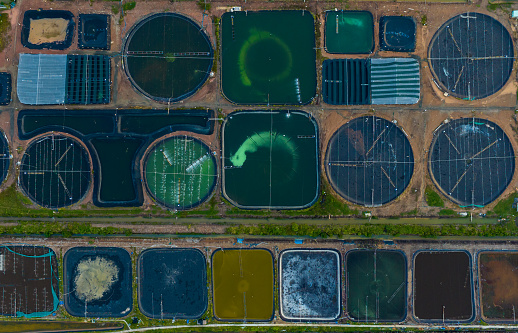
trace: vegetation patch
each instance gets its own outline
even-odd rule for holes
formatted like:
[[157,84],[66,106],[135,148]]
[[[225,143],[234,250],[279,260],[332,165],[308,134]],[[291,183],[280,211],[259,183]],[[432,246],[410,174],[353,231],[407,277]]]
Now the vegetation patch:
[[11,28],[9,17],[7,13],[1,13],[0,16],[0,52],[2,52],[9,43],[10,43],[11,39],[9,35]]
[[444,202],[438,193],[437,193],[433,190],[431,186],[427,186],[425,192],[425,196],[427,204],[432,207],[444,207]]
[[438,214],[441,216],[452,216],[456,215],[456,212],[454,210],[450,209],[443,209],[441,210],[440,210]]
[[515,199],[518,198],[518,192],[515,192],[508,196],[508,197],[501,200],[497,203],[493,210],[493,213],[500,217],[505,217],[513,215],[517,212],[515,208],[512,208],[512,204],[513,204]]
[[226,229],[226,234],[237,235],[283,236],[319,237],[324,238],[332,237],[341,238],[348,236],[352,236],[371,237],[381,235],[386,235],[395,237],[405,235],[418,236],[428,238],[433,238],[441,236],[495,237],[513,237],[518,235],[518,229],[512,227],[512,223],[503,223],[495,225],[479,225],[471,224],[461,225],[447,224],[438,226],[434,225],[385,224],[342,225],[312,225],[292,223],[288,225],[265,224],[232,226]]

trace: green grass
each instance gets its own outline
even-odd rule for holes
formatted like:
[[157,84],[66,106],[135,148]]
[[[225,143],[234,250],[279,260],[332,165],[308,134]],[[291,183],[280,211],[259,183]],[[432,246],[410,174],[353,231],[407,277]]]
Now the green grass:
[[111,8],[112,13],[115,15],[117,15],[119,12],[119,7],[121,6],[117,5],[112,5]]
[[444,202],[440,196],[439,195],[439,194],[434,191],[431,186],[427,186],[425,192],[425,196],[427,204],[432,207],[444,207]]
[[11,29],[11,27],[9,17],[7,13],[1,13],[0,16],[0,51],[1,53],[10,42],[10,38],[8,34]]
[[516,197],[517,199],[518,197],[518,192],[515,192],[508,196],[508,197],[501,200],[497,203],[493,210],[493,213],[500,217],[506,217],[510,216],[515,215],[517,214],[516,209],[511,208],[514,201]]
[[346,236],[355,236],[370,237],[384,235],[396,237],[404,235],[408,235],[429,238],[444,236],[490,237],[511,237],[518,236],[518,230],[513,223],[489,224],[480,225],[472,224],[417,225],[407,224],[371,224],[353,225],[349,224],[343,225],[314,225],[292,223],[288,225],[261,224],[255,225],[242,225],[232,226],[226,229],[226,234],[237,235],[286,236],[315,237],[327,238],[330,237],[335,237],[340,239]]
[[440,210],[438,214],[440,215],[438,216],[452,216],[456,215],[456,212],[454,210],[450,209],[444,209]]
[[136,5],[136,1],[130,1],[132,2],[127,2],[122,5],[122,8],[124,12],[130,11],[130,10],[134,9]]
[[306,209],[300,210],[293,210],[283,211],[282,213],[289,216],[318,216],[323,217],[330,216],[341,216],[358,215],[359,211],[356,209],[350,209],[347,204],[342,202],[335,197],[324,187],[316,203],[312,206]]
[[415,209],[413,209],[413,210],[401,213],[400,216],[414,216],[419,215],[419,212],[417,208]]
[[197,3],[198,6],[201,10],[206,11],[210,11],[211,9],[211,3],[207,1],[201,0],[199,0]]
[[220,42],[220,18],[218,17],[214,17],[213,20],[215,32],[215,40],[216,44],[214,52],[214,57],[212,69],[212,72],[216,73],[219,60]]

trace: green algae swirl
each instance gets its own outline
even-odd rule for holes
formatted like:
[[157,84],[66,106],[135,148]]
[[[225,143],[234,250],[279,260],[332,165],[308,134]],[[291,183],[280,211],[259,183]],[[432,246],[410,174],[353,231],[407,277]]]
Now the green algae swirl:
[[259,30],[254,28],[250,30],[251,35],[249,37],[244,43],[239,52],[238,59],[238,65],[240,73],[240,77],[244,86],[252,86],[252,79],[250,78],[250,74],[247,70],[246,62],[251,48],[262,42],[267,41],[273,42],[283,50],[287,60],[287,64],[284,70],[273,76],[266,78],[272,81],[280,81],[287,78],[290,74],[293,66],[293,60],[291,52],[287,44],[278,37],[267,31]]

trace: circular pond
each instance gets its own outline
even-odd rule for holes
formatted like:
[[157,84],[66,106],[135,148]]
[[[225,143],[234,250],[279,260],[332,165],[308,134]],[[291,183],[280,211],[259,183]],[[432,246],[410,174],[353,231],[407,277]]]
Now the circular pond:
[[412,149],[406,135],[396,124],[384,119],[373,116],[365,116],[351,120],[335,132],[329,141],[325,165],[329,181],[335,190],[344,198],[354,203],[369,206],[377,206],[390,202],[399,196],[409,184],[413,173],[414,161]]
[[431,177],[441,192],[458,205],[465,206],[484,206],[495,200],[506,188],[513,177],[515,166],[514,151],[508,137],[500,127],[491,121],[477,118],[464,118],[450,121],[440,126],[436,131],[430,148],[429,159],[429,169]]
[[128,34],[123,49],[124,64],[125,71],[134,87],[141,93],[147,97],[162,102],[175,102],[187,98],[196,92],[209,77],[213,62],[213,50],[209,39],[200,26],[188,17],[174,13],[159,13],[144,18],[133,27]]
[[44,207],[51,208],[57,208],[67,206],[76,203],[84,197],[88,190],[91,177],[91,169],[89,157],[85,148],[77,140],[61,135],[53,135],[40,138],[30,144],[25,153],[21,162],[19,180],[21,187],[31,200]]
[[499,21],[485,14],[468,12],[455,16],[442,25],[432,38],[428,52],[428,56],[432,72],[440,88],[455,97],[470,100],[484,98],[493,94],[502,88],[509,78],[512,71],[514,58],[513,41],[508,31]]
[[217,168],[216,161],[208,146],[199,140],[189,136],[176,136],[159,141],[149,152],[144,162],[145,176],[148,192],[156,201],[165,206],[177,209],[189,209],[202,203],[211,193],[216,183],[217,175]]

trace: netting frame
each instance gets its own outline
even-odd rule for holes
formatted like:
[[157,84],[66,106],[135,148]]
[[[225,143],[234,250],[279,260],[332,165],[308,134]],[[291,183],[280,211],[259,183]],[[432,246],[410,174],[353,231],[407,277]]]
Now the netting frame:
[[45,139],[52,136],[59,136],[71,140],[75,144],[82,148],[82,152],[86,155],[88,163],[89,169],[88,174],[89,174],[87,187],[84,191],[84,194],[76,200],[69,204],[62,206],[45,206],[40,204],[32,194],[22,185],[21,176],[21,167],[20,172],[17,178],[17,185],[21,190],[25,196],[29,198],[34,204],[41,207],[55,210],[60,208],[69,207],[75,204],[82,202],[89,194],[92,190],[94,181],[92,172],[93,168],[93,159],[91,155],[90,151],[87,145],[80,139],[66,132],[44,132],[33,137],[29,142],[20,161],[21,165],[24,165],[26,154],[29,148],[36,144],[41,140]]
[[[508,82],[512,81],[512,74],[514,66],[513,62],[515,55],[514,47],[515,48],[513,39],[507,28],[497,19],[489,15],[477,12],[465,12],[449,18],[446,22],[442,24],[434,34],[431,39],[428,46],[427,53],[429,68],[434,82],[439,89],[447,94],[460,99],[467,100],[472,100],[483,99],[493,95],[499,92],[506,86]],[[494,24],[500,24],[506,33],[511,45],[510,49],[512,53],[509,58],[511,60],[511,64],[507,79],[502,81],[502,85],[495,89],[490,89],[485,93],[479,96],[470,98],[470,97],[455,92],[447,88],[445,84],[439,79],[439,76],[435,70],[433,65],[432,44],[437,40],[444,29],[449,28],[448,24],[454,22],[459,18],[467,14],[467,15],[471,14],[480,15],[494,20]],[[454,40],[457,48],[459,48],[456,41]],[[460,74],[457,81],[460,79]],[[450,29],[450,33],[453,34]]]
[[515,155],[513,143],[507,134],[501,126],[490,120],[482,118],[470,117],[460,118],[441,122],[441,124],[434,130],[432,139],[428,150],[427,165],[428,173],[434,185],[442,195],[455,204],[461,207],[481,207],[473,203],[471,204],[465,205],[459,200],[446,192],[439,184],[434,175],[432,164],[433,149],[440,135],[440,131],[451,126],[451,123],[457,121],[462,121],[466,119],[472,119],[473,123],[476,120],[481,120],[489,123],[499,128],[504,136],[501,138],[506,138],[512,151],[513,158],[509,158],[509,159],[513,165],[512,170],[512,174],[506,186],[491,200],[482,205],[482,207],[489,205],[500,197],[509,187],[516,174],[516,164],[514,155]]
[[[205,202],[213,195],[215,187],[217,186],[219,178],[219,166],[215,157],[210,147],[203,141],[191,135],[180,135],[176,133],[171,136],[163,136],[150,143],[146,148],[146,151],[141,159],[142,161],[142,179],[148,195],[156,202],[165,208],[182,211],[191,209],[200,206]],[[193,140],[198,143],[203,147],[206,148],[215,167],[215,173],[213,177],[214,179],[212,185],[211,185],[207,195],[203,197],[198,201],[194,203],[180,207],[169,204],[160,200],[154,195],[149,187],[149,185],[146,174],[147,168],[147,163],[152,153],[160,144],[171,140],[175,140],[182,137]]]
[[[408,135],[398,123],[377,115],[364,115],[362,116],[354,117],[346,122],[335,131],[329,138],[323,159],[324,164],[322,167],[325,171],[326,178],[335,193],[345,200],[354,204],[366,207],[378,207],[392,203],[399,199],[407,190],[412,182],[415,172],[415,156],[414,149],[411,143]],[[342,128],[343,128],[352,121],[356,121],[361,118],[369,118],[367,117],[381,119],[394,125],[403,135],[410,148],[412,163],[411,161],[412,167],[411,174],[405,187],[392,199],[383,203],[369,205],[369,204],[362,203],[355,200],[348,195],[342,193],[334,183],[330,176],[329,163],[329,157],[328,159],[331,143],[333,138],[338,135]]]
[[[162,12],[160,13],[151,13],[139,19],[130,29],[122,41],[121,54],[122,52],[122,67],[133,88],[139,93],[146,98],[153,101],[165,104],[176,103],[186,99],[197,93],[207,81],[210,75],[215,60],[214,57],[214,48],[210,39],[210,38],[201,26],[192,18],[183,13],[169,12]],[[210,63],[203,78],[198,85],[188,92],[180,96],[173,98],[166,98],[152,95],[141,88],[136,82],[130,73],[129,67],[126,59],[129,46],[134,35],[143,25],[157,17],[161,17],[163,16],[169,16],[179,18],[191,23],[194,27],[198,28],[210,49],[210,55],[208,59],[211,59]]]

